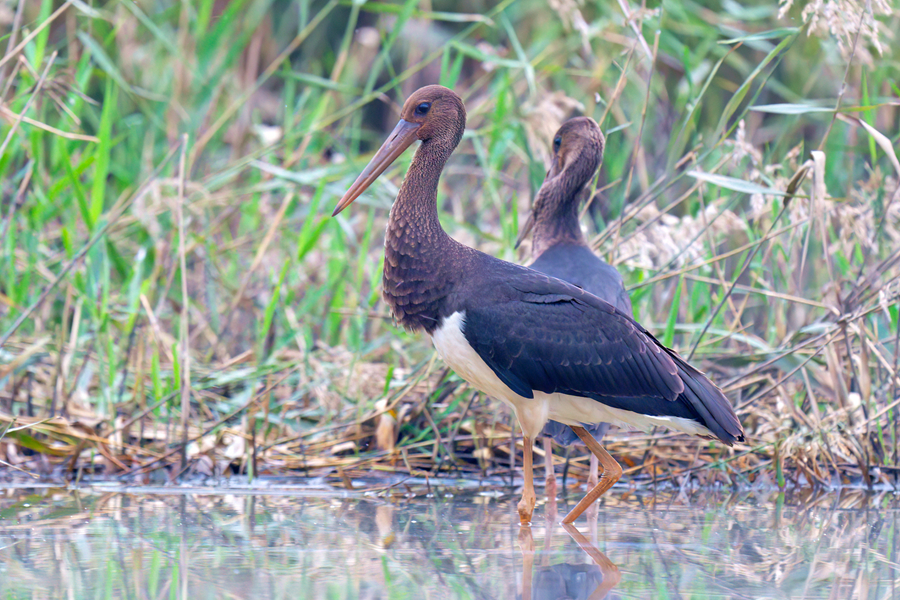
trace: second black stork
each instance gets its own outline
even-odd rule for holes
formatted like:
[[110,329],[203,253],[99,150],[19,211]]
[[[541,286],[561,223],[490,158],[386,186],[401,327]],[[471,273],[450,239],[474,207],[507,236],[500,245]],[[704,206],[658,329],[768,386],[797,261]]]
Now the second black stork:
[[[543,184],[537,193],[531,214],[520,232],[516,248],[532,233],[531,252],[534,260],[528,267],[576,285],[614,306],[624,314],[632,316],[632,305],[619,272],[592,252],[587,243],[579,222],[580,206],[590,194],[589,186],[602,162],[605,140],[598,124],[591,117],[578,117],[566,121],[554,135],[551,165]],[[541,432],[544,437],[546,491],[551,498],[556,494],[555,476],[553,471],[551,439],[563,446],[569,446],[580,439],[571,428],[555,421],[549,421]],[[600,443],[609,428],[609,423],[585,424],[585,429]],[[594,486],[598,481],[598,459],[592,452],[588,484]]]
[[665,347],[633,319],[605,301],[576,286],[519,265],[500,260],[454,241],[443,229],[438,219],[437,188],[442,169],[463,136],[467,115],[461,98],[450,89],[434,85],[419,89],[406,100],[397,126],[335,208],[335,216],[358,198],[399,155],[417,140],[421,141],[392,208],[385,236],[383,295],[398,323],[410,330],[425,330],[441,357],[461,377],[485,394],[498,398],[513,408],[524,435],[524,489],[517,511],[523,524],[531,521],[536,500],[533,484],[532,443],[549,419],[570,426],[598,458],[603,469],[599,482],[564,520],[569,523],[613,484],[622,468],[584,429],[585,424],[609,422],[646,428],[655,425],[719,440],[730,445],[743,439],[743,428],[723,393],[702,374]]

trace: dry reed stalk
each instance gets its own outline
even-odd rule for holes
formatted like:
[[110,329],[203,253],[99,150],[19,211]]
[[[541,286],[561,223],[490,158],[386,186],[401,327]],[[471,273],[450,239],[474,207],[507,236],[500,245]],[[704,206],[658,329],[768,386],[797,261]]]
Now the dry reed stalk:
[[190,349],[188,344],[189,334],[189,311],[190,301],[188,293],[185,242],[185,219],[184,215],[185,191],[184,183],[187,177],[186,162],[188,138],[188,134],[183,134],[180,145],[181,149],[179,167],[179,182],[176,201],[176,209],[179,237],[179,244],[178,248],[181,277],[182,306],[180,324],[180,335],[179,358],[181,362],[181,410],[182,444],[181,471],[185,470],[187,466],[188,422],[190,411],[191,385],[191,370]]
[[[17,114],[7,110],[3,112],[8,118],[13,117],[12,126],[0,146],[0,156],[4,155],[9,144],[15,135],[26,114],[40,94],[41,89],[46,81],[51,68],[57,57],[57,52],[54,52],[50,57],[36,85],[34,90],[30,95],[21,113]],[[15,208],[15,203],[11,207],[11,213]],[[0,109],[6,108],[0,105]],[[4,61],[0,61],[1,66]]]

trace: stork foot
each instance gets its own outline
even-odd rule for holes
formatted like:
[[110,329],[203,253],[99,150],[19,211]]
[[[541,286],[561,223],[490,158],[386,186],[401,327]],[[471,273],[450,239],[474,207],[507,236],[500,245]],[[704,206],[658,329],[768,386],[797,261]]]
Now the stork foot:
[[521,524],[525,525],[531,523],[536,503],[536,496],[533,489],[526,488],[523,492],[523,495],[517,506]]

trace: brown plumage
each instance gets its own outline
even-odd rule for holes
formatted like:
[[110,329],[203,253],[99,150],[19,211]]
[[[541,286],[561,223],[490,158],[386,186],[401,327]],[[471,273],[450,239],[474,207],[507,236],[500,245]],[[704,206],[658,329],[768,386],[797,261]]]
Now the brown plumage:
[[587,246],[578,218],[580,206],[589,191],[588,187],[602,161],[605,144],[605,139],[599,127],[594,120],[588,117],[576,117],[565,122],[555,134],[550,168],[536,198],[530,215],[517,240],[517,246],[532,233],[532,255],[538,257],[551,247],[561,244]]
[[531,233],[533,263],[528,267],[574,284],[605,300],[626,314],[632,315],[632,307],[621,276],[616,269],[595,255],[587,244],[578,219],[581,206],[590,194],[589,186],[603,159],[605,140],[597,123],[589,117],[578,117],[566,121],[554,136],[552,162],[544,183],[538,192],[532,211],[519,235],[517,246]]

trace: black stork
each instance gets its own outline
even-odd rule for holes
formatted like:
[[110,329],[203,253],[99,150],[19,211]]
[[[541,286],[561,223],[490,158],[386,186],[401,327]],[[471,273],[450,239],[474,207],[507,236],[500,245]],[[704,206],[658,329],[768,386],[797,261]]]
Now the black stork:
[[[580,206],[590,192],[589,186],[602,162],[605,140],[598,124],[589,117],[578,117],[566,121],[554,136],[551,166],[544,182],[536,196],[532,211],[518,237],[517,248],[531,232],[533,240],[531,249],[534,259],[529,268],[574,284],[612,305],[628,316],[632,316],[632,305],[621,276],[617,270],[594,254],[589,247],[579,224]],[[569,446],[579,440],[571,428],[551,420],[541,432],[544,437],[546,489],[550,498],[555,496],[556,487],[553,469],[551,439],[563,446]],[[609,428],[608,422],[584,426],[599,443]],[[589,485],[594,486],[598,480],[598,461],[595,455],[591,453]]]
[[471,385],[511,406],[524,433],[524,489],[517,509],[522,523],[531,522],[536,499],[533,484],[532,444],[549,419],[568,425],[598,458],[602,468],[600,481],[563,520],[569,524],[618,479],[622,467],[583,429],[585,424],[608,422],[646,428],[655,425],[719,440],[730,445],[743,439],[743,428],[723,393],[702,374],[656,340],[647,330],[610,304],[576,286],[519,265],[500,260],[454,241],[443,229],[438,219],[437,188],[442,169],[462,138],[467,116],[462,99],[450,89],[434,85],[420,88],[405,101],[398,125],[336,206],[335,216],[360,196],[395,159],[417,140],[421,141],[392,208],[385,236],[383,295],[398,323],[409,330],[425,330],[445,363]]

